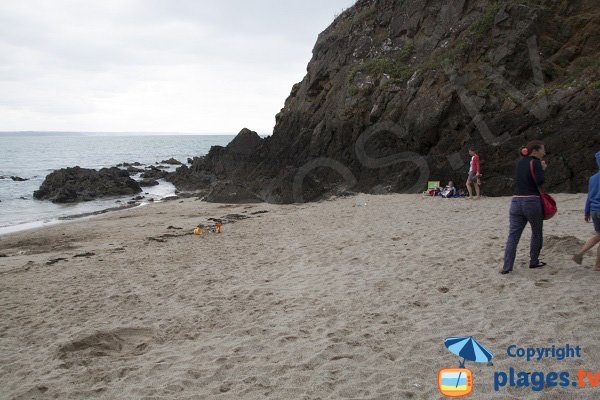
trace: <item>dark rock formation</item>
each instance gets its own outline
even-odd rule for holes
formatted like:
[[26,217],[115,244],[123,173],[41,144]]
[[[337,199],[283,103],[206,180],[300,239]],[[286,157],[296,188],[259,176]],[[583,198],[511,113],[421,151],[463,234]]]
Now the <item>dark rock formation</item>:
[[117,165],[117,167],[132,167],[130,166],[137,167],[142,166],[144,165],[138,162],[134,162],[132,163],[122,163]]
[[11,176],[10,178],[14,181],[20,182],[27,181],[30,179],[23,178],[16,176]]
[[179,165],[183,164],[179,161],[173,158],[169,158],[171,159],[161,161],[160,164],[175,165]]
[[[210,167],[204,165],[204,158],[194,158],[195,162],[189,167],[185,165],[179,167],[174,173],[167,176],[166,180],[174,184],[177,189],[187,191],[197,191],[211,188],[213,183],[216,183],[216,176],[210,171]],[[193,166],[196,162],[196,167]]]
[[468,166],[468,147],[477,146],[481,157],[484,182],[482,189],[485,195],[506,195],[511,193],[513,169],[518,147],[534,139],[544,140],[548,151],[547,190],[565,192],[587,191],[587,178],[598,170],[593,155],[600,147],[600,17],[597,0],[497,0],[446,1],[440,0],[361,0],[344,12],[319,36],[305,78],[293,87],[284,107],[277,116],[273,135],[263,139],[245,128],[227,147],[214,146],[205,157],[195,158],[190,167],[180,167],[169,179],[179,188],[190,190],[222,187],[216,182],[228,182],[229,187],[239,187],[265,201],[284,202],[313,200],[331,192],[349,190],[376,193],[421,191],[427,180],[465,182]]
[[226,147],[227,150],[235,154],[242,155],[250,155],[256,152],[259,148],[261,144],[261,138],[257,133],[250,130],[244,127],[238,134]]
[[142,191],[137,182],[130,178],[127,172],[115,167],[111,168],[104,168],[99,171],[77,167],[61,169],[53,172],[46,177],[39,190],[34,192],[34,198],[40,200],[50,200],[56,203],[66,203],[82,201],[89,201],[100,197],[133,195]]
[[137,168],[133,166],[128,166],[126,169],[126,170],[129,174],[130,175],[134,175],[146,171],[143,169]]
[[159,182],[153,179],[152,179],[146,178],[148,179],[143,179],[139,181],[138,180],[138,184],[141,186],[139,187],[149,187],[159,185]]
[[228,182],[219,182],[212,190],[205,199],[207,201],[221,203],[255,203],[262,202],[262,199],[261,199],[249,190],[242,186]]
[[144,173],[142,173],[140,177],[143,179],[161,179],[166,178],[169,174],[168,172],[154,166],[148,166],[150,167],[145,167],[147,168]]

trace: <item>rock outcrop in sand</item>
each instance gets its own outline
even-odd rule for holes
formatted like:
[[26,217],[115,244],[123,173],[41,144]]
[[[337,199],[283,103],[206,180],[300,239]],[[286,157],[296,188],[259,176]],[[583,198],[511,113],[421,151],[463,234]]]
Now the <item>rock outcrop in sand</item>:
[[46,177],[39,190],[35,191],[33,195],[35,199],[42,200],[50,200],[55,203],[68,203],[82,201],[88,201],[103,197],[132,195],[142,191],[138,183],[134,180],[130,178],[128,172],[115,167],[111,168],[104,168],[99,171],[77,167],[65,168],[53,172]]

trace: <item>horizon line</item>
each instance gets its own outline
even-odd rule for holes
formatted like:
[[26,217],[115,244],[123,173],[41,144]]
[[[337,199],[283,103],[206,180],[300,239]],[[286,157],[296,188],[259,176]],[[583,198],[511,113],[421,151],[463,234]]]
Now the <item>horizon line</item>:
[[[5,134],[97,134],[116,135],[120,134],[139,135],[205,135],[234,136],[240,133],[224,132],[188,132],[166,131],[84,131],[80,130],[66,131],[54,130],[50,131],[40,130],[8,130],[4,131],[0,131],[0,135]],[[268,136],[272,133],[264,133],[256,132],[261,136]]]

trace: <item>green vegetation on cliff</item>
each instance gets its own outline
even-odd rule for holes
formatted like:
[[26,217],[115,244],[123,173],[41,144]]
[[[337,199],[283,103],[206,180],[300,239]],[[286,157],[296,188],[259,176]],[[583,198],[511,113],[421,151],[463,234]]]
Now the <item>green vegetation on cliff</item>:
[[483,14],[478,18],[460,35],[455,44],[456,48],[462,50],[469,50],[485,39],[489,34],[494,24],[495,18],[501,7],[496,3],[492,3],[487,8]]
[[357,89],[353,82],[355,78],[358,74],[362,74],[379,77],[384,74],[388,75],[392,83],[404,83],[414,74],[415,69],[408,64],[414,52],[414,46],[410,44],[403,48],[387,55],[367,60],[363,63],[355,66],[351,69],[348,80],[350,84],[350,94],[356,94]]

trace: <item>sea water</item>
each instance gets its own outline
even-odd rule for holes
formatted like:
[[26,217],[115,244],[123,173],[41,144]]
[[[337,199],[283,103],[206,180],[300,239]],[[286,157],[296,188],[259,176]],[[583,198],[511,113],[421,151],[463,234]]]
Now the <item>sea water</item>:
[[[116,166],[117,164],[138,162],[145,165],[136,168],[154,165],[172,157],[186,165],[188,158],[207,154],[212,145],[226,146],[235,135],[135,135],[66,134],[2,133],[0,137],[0,234],[31,228],[42,225],[55,223],[61,218],[103,210],[125,204],[133,196],[97,200],[72,204],[54,204],[49,201],[41,201],[33,199],[33,192],[38,189],[47,175],[57,169],[76,166],[95,169]],[[159,200],[175,193],[174,185],[159,179],[159,185],[152,187],[144,187],[142,194],[148,199]],[[22,182],[12,181],[11,176],[17,176],[28,180]],[[168,170],[172,171],[178,166],[171,166]]]

